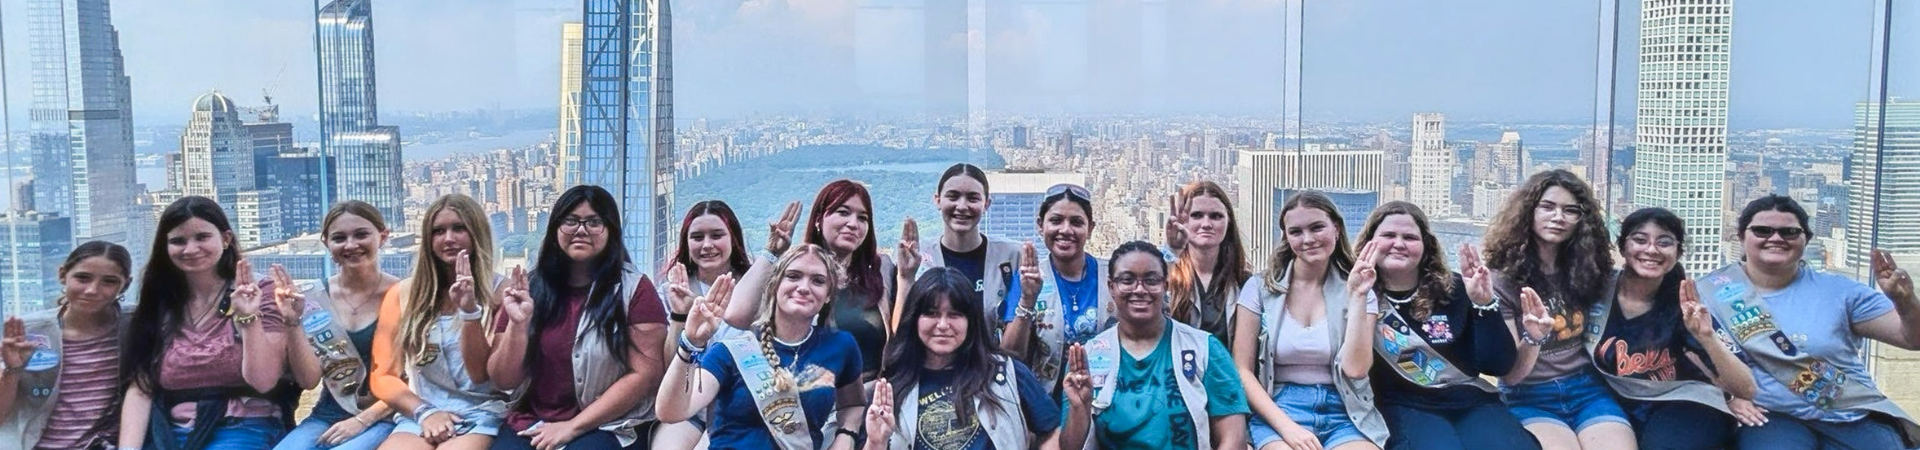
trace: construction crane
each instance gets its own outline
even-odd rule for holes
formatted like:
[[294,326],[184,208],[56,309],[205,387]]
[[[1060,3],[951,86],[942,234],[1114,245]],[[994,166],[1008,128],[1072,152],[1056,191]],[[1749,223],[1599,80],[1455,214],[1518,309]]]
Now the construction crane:
[[262,123],[278,122],[278,107],[273,101],[273,92],[283,78],[287,68],[288,64],[283,62],[275,77],[266,87],[262,88],[263,105],[257,109],[258,121]]

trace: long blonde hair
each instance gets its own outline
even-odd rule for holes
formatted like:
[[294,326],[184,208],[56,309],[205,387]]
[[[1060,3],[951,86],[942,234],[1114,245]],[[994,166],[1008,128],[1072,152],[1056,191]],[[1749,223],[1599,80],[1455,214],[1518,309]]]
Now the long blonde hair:
[[775,333],[775,316],[779,301],[778,287],[784,280],[784,274],[795,261],[804,256],[812,256],[818,259],[827,270],[828,288],[821,311],[816,314],[816,318],[831,317],[835,292],[844,288],[847,277],[845,269],[836,263],[832,253],[824,247],[813,244],[802,244],[786,252],[776,263],[770,277],[763,287],[763,293],[754,325],[757,330],[756,337],[766,358],[775,366],[774,388],[783,392],[794,388],[794,377],[790,371],[779,364],[780,360],[772,345]]
[[421,221],[422,239],[428,241],[416,256],[416,261],[403,309],[401,326],[397,340],[402,351],[393,352],[396,359],[419,354],[425,349],[430,329],[448,300],[447,291],[453,281],[451,265],[441,261],[431,249],[433,220],[442,210],[454,212],[467,228],[471,242],[468,247],[469,261],[475,277],[474,293],[482,309],[482,328],[491,332],[498,299],[493,298],[494,251],[491,231],[482,206],[470,197],[460,194],[450,194],[440,198],[429,206]]

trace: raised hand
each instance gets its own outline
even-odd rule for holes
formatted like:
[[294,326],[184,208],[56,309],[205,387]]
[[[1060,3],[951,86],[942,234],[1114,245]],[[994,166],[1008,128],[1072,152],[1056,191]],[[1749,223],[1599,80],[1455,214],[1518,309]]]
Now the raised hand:
[[1551,313],[1535,290],[1530,287],[1522,288],[1521,295],[1522,299],[1522,330],[1528,336],[1536,340],[1544,341],[1552,336],[1551,334],[1554,323]]
[[24,367],[36,349],[36,345],[26,340],[24,322],[17,317],[9,317],[4,323],[4,333],[0,335],[0,362],[4,363],[6,369],[13,371]]
[[776,257],[784,254],[792,245],[792,235],[800,215],[801,207],[800,203],[796,201],[788,204],[779,217],[769,223],[769,236],[766,249]]
[[1708,308],[1701,302],[1693,280],[1685,278],[1681,283],[1679,294],[1683,323],[1688,331],[1694,335],[1695,339],[1704,344],[1710,344],[1715,342],[1712,316]]
[[685,266],[677,261],[667,270],[668,302],[669,312],[676,314],[687,314],[696,296],[692,291],[690,282],[686,274]]
[[306,301],[303,293],[299,290],[290,274],[282,265],[275,264],[270,267],[270,277],[274,284],[273,295],[273,301],[283,315],[290,317],[297,317],[304,313]]
[[893,405],[894,401],[893,391],[888,381],[883,378],[875,381],[873,389],[872,400],[868,407],[865,422],[865,430],[867,434],[867,445],[863,448],[885,448],[895,426],[894,409]]
[[1026,242],[1023,246],[1020,265],[1020,285],[1021,293],[1020,306],[1025,308],[1032,309],[1042,288],[1043,281],[1036,251],[1034,245],[1030,242]]
[[1169,197],[1169,217],[1164,229],[1166,245],[1171,251],[1178,251],[1184,247],[1186,239],[1185,228],[1188,218],[1187,204],[1177,192]]
[[534,307],[529,291],[527,273],[522,267],[516,266],[512,271],[509,280],[503,284],[501,297],[502,305],[511,324],[518,325],[523,325],[529,321],[533,313]]
[[1374,240],[1368,242],[1361,250],[1356,258],[1347,280],[1347,285],[1350,302],[1364,302],[1372,291],[1378,278],[1377,265],[1384,253],[1384,241]]
[[469,250],[462,250],[456,258],[454,273],[455,278],[448,291],[449,296],[462,311],[477,311],[479,307],[476,303],[476,298]]
[[1875,276],[1878,285],[1886,296],[1897,301],[1916,301],[1914,285],[1907,271],[1899,268],[1889,252],[1875,248],[1872,252]]
[[895,263],[900,275],[908,277],[913,277],[917,275],[921,262],[921,254],[919,248],[919,235],[917,222],[910,216],[905,219],[901,238],[895,253]]
[[1475,304],[1484,306],[1493,303],[1492,273],[1484,264],[1479,253],[1475,247],[1470,244],[1463,243],[1460,250],[1461,272],[1466,291],[1471,299]]
[[1086,349],[1079,344],[1072,344],[1066,351],[1068,371],[1063,380],[1063,387],[1066,391],[1065,396],[1074,410],[1078,412],[1092,413],[1089,407],[1091,401],[1093,386],[1087,363]]
[[729,274],[723,274],[708,291],[706,295],[695,298],[683,331],[684,336],[692,344],[699,347],[705,347],[711,338],[724,325],[722,318],[735,283]]
[[262,296],[253,274],[250,260],[244,258],[237,262],[234,283],[230,296],[231,314],[243,317],[257,315],[261,309],[263,301]]

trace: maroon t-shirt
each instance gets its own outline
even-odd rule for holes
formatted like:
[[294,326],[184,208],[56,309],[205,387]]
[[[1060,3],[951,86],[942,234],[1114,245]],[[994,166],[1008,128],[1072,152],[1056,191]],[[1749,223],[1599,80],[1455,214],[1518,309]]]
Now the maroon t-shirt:
[[[580,413],[583,407],[575,399],[572,358],[576,336],[588,294],[587,289],[569,289],[562,292],[562,315],[557,318],[530,345],[540,346],[540,357],[534,363],[529,374],[531,382],[523,401],[507,414],[507,423],[513,430],[524,430],[537,421],[556,422],[570,420]],[[663,303],[650,280],[643,276],[627,308],[627,320],[630,334],[640,324],[666,324],[667,316]],[[508,321],[503,317],[496,322],[502,331]],[[625,361],[625,355],[619,355],[611,361]],[[597,348],[592,351],[605,351],[605,348]]]

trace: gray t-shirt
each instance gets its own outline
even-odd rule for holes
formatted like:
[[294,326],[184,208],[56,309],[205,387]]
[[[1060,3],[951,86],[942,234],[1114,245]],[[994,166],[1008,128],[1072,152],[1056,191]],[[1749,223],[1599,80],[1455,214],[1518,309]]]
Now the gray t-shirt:
[[[1872,387],[1876,384],[1860,356],[1859,348],[1862,338],[1852,327],[1894,312],[1894,304],[1888,296],[1870,286],[1847,278],[1802,267],[1799,276],[1784,289],[1762,295],[1775,323],[1801,352],[1826,360],[1836,366],[1848,377]],[[1860,410],[1829,411],[1820,409],[1796,394],[1784,383],[1765,371],[1753,370],[1759,389],[1755,403],[1769,410],[1782,412],[1801,419],[1837,422],[1857,420],[1867,415]]]
[[[1517,327],[1522,287],[1532,287],[1541,298],[1553,320],[1554,325],[1548,336],[1533,336],[1544,341],[1532,371],[1523,379],[1522,384],[1542,382],[1585,371],[1591,366],[1591,357],[1585,350],[1586,340],[1585,330],[1588,322],[1587,311],[1583,308],[1577,308],[1576,304],[1590,304],[1591,300],[1580,301],[1565,289],[1539,275],[1535,276],[1536,280],[1523,284],[1515,283],[1494,272],[1494,287],[1499,296],[1503,317],[1513,326]],[[1584,294],[1592,297],[1599,294]]]

